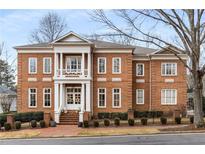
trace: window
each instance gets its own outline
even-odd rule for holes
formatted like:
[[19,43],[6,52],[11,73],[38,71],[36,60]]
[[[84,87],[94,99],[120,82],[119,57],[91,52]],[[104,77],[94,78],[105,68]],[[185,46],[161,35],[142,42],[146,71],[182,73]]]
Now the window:
[[37,107],[37,89],[35,88],[29,88],[29,107],[33,108],[31,107]]
[[172,76],[177,75],[177,63],[162,63],[161,74],[164,76]]
[[105,108],[106,106],[106,88],[98,88],[98,108]]
[[113,108],[120,108],[121,106],[121,89],[119,88],[114,88],[112,91],[112,102]]
[[137,89],[136,92],[136,104],[144,104],[144,89]]
[[44,58],[43,59],[43,70],[44,74],[50,74],[51,73],[51,69],[52,61],[50,57],[46,57]]
[[51,88],[44,88],[43,90],[44,94],[43,98],[44,100],[43,99],[44,105],[44,107],[51,107]]
[[29,58],[29,72],[30,74],[34,74],[37,73],[37,58]]
[[120,74],[121,72],[121,58],[116,58],[116,57],[112,59],[112,73],[115,74]]
[[105,74],[106,72],[106,58],[104,57],[99,57],[98,60],[98,74]]
[[72,57],[67,57],[66,64],[66,71],[69,73],[81,73],[81,57],[75,56],[77,57],[74,56]]
[[173,89],[162,89],[161,92],[161,104],[166,105],[176,105],[177,103],[177,90]]
[[144,76],[144,64],[138,64],[140,63],[136,64],[136,76]]

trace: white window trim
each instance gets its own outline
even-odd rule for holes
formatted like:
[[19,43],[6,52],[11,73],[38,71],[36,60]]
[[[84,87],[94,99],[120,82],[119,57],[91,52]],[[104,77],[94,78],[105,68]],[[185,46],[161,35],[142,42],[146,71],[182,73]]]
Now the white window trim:
[[[177,89],[162,89],[161,90],[161,105],[177,105]],[[174,90],[176,92],[175,95],[176,96],[175,99],[175,103],[170,103],[172,104],[166,103],[165,102],[167,101],[163,102],[162,99],[163,101],[162,95],[162,91],[165,90],[165,91],[168,90]]]
[[[52,89],[50,88],[43,88],[43,107],[46,108],[51,108],[52,104]],[[50,106],[45,106],[45,89],[50,89]]]
[[[144,76],[144,63],[136,63],[136,76]],[[138,70],[137,72],[138,66],[139,65],[143,65],[143,74],[141,75],[139,75],[137,74]]]
[[[43,60],[43,74],[51,74],[52,72],[52,58],[50,57],[44,57]],[[50,72],[45,72],[45,60],[48,59],[50,60],[50,67],[49,65],[50,69]]]
[[[144,89],[136,89],[136,104],[139,105],[144,105]],[[143,94],[143,103],[139,103],[138,100],[138,90],[142,90]]]
[[[37,96],[38,92],[37,94],[37,88],[29,88],[28,91],[28,95],[29,93],[28,98],[28,104],[29,108],[37,108]],[[30,94],[30,89],[36,89],[36,96],[35,94],[36,100],[36,105],[34,106],[30,106],[30,96],[31,92]]]
[[[121,108],[121,95],[122,97],[121,92],[121,88],[112,88],[112,108]],[[119,89],[120,100],[119,105],[120,106],[114,106],[114,89]]]
[[[113,57],[112,60],[112,74],[121,74],[121,57]],[[119,72],[114,72],[114,61],[115,59],[119,59]]]
[[[66,71],[71,69],[67,67],[69,66],[67,64],[69,59],[71,58],[75,58],[80,59],[81,63],[81,67],[80,71],[82,71],[82,56],[66,56],[65,65]],[[79,62],[79,61],[78,60],[78,62]],[[78,66],[78,63],[77,64]],[[77,69],[78,71],[78,68]]]
[[[97,96],[98,94],[97,100],[98,108],[106,108],[106,100],[107,96],[106,98],[107,91],[106,93],[106,88],[98,88],[97,91]],[[100,89],[104,89],[105,91],[105,105],[104,106],[100,106],[99,103],[99,91]]]
[[[178,73],[177,68],[177,63],[172,62],[169,62],[165,63],[161,63],[161,76],[177,76]],[[170,74],[172,75],[167,74],[163,74],[163,65],[167,65],[165,64],[175,64],[176,68],[175,67],[176,73],[175,75]]]
[[[37,66],[38,66],[37,62],[37,58],[35,57],[29,57],[28,70],[29,68],[29,74],[37,74]],[[35,59],[36,63],[36,68],[35,72],[31,72],[30,67],[30,63],[31,59]]]
[[[98,74],[106,74],[106,68],[107,70],[106,64],[107,66],[106,57],[98,57],[97,64]],[[105,72],[99,72],[100,70],[99,66],[101,65],[99,65],[100,63],[99,64],[100,59],[104,59],[105,61]]]

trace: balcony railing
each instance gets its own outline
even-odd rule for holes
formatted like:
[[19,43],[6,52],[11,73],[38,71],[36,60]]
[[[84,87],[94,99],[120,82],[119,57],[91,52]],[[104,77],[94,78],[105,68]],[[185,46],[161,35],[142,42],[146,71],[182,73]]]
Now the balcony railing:
[[83,69],[58,69],[57,72],[57,77],[62,77],[66,78],[67,76],[67,78],[76,77],[87,77],[88,75],[88,70],[87,69],[81,70]]

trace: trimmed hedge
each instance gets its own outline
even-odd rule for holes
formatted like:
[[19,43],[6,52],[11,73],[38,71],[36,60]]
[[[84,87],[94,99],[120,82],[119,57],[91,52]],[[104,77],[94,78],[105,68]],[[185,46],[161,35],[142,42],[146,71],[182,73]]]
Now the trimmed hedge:
[[18,113],[14,114],[15,121],[28,122],[30,122],[32,120],[40,121],[44,119],[44,112],[38,111],[40,112],[32,112]]
[[134,111],[134,117],[137,118],[158,118],[163,116],[163,111]]
[[126,112],[111,112],[113,113],[105,112],[102,112],[98,113],[98,119],[112,119],[119,118],[121,120],[128,120],[128,113]]

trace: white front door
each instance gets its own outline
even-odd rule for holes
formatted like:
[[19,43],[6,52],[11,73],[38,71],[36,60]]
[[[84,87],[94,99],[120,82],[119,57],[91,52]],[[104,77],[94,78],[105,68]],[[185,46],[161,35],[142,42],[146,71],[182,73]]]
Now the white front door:
[[68,110],[80,110],[81,106],[81,87],[67,87],[66,90],[66,106]]

